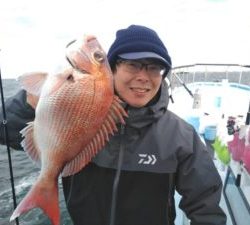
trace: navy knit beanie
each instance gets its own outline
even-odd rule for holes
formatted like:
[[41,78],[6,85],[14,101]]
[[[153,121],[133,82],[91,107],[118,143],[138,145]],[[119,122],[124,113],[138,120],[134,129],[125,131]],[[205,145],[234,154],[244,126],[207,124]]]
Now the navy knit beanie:
[[136,52],[150,52],[155,53],[164,59],[167,71],[171,68],[172,62],[167,50],[163,43],[155,31],[151,29],[144,26],[136,25],[132,25],[127,28],[116,31],[116,38],[109,50],[107,55],[111,68],[113,68],[116,62],[116,61],[120,54]]

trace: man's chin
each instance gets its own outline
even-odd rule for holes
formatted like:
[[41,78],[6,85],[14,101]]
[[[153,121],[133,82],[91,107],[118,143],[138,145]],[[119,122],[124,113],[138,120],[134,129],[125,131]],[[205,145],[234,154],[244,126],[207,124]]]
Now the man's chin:
[[147,105],[148,101],[132,101],[128,102],[129,105],[135,108],[139,108],[143,107]]

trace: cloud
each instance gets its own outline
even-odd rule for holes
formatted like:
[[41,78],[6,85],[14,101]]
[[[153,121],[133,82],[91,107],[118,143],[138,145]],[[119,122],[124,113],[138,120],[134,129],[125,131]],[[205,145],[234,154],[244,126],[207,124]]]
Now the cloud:
[[35,1],[31,0],[11,0],[2,2],[0,12],[0,24],[1,30],[0,43],[1,53],[0,57],[3,77],[15,77],[24,72],[35,70],[46,70],[54,66],[64,54],[64,46],[70,41],[86,33],[91,33],[97,36],[106,51],[114,39],[116,30],[132,24],[139,24],[149,26],[157,31],[169,50],[173,60],[174,65],[203,62],[214,63],[240,63],[247,64],[250,57],[250,16],[247,10],[249,4],[247,0],[226,0],[222,1],[196,0],[156,0],[143,2],[131,0],[123,2],[115,0],[93,0],[89,1],[75,0],[68,1],[64,0],[56,0],[52,1],[44,0]]

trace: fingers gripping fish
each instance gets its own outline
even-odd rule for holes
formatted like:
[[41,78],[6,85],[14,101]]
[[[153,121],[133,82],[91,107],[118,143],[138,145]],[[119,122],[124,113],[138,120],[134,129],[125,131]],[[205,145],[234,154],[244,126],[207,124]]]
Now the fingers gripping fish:
[[63,176],[70,176],[80,171],[103,147],[110,137],[117,129],[116,122],[125,123],[123,117],[127,115],[121,105],[118,97],[114,95],[112,74],[105,54],[97,39],[92,36],[86,36],[80,43],[80,45],[69,46],[66,55],[72,67],[60,73],[54,75],[43,73],[30,73],[22,75],[19,80],[24,89],[28,92],[39,96],[39,100],[36,109],[34,121],[29,123],[21,132],[24,138],[21,144],[32,160],[41,164],[41,171],[39,177],[30,190],[15,210],[10,219],[12,220],[35,207],[41,208],[50,219],[53,225],[60,225],[60,218],[58,198],[58,178],[60,174]]

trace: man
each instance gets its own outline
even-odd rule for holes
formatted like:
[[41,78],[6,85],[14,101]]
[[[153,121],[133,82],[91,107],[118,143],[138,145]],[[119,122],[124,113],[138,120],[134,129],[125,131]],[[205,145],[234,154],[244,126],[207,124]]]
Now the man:
[[[132,25],[127,28],[117,31],[116,39],[109,49],[108,57],[114,76],[114,86],[117,95],[125,102],[124,106],[128,112],[129,116],[126,120],[126,126],[121,125],[118,131],[100,153],[80,172],[72,176],[63,178],[63,186],[66,203],[74,225],[173,225],[175,217],[174,192],[178,191],[182,197],[180,206],[190,220],[192,225],[226,225],[226,216],[219,206],[222,184],[217,171],[205,147],[194,129],[184,121],[167,109],[169,97],[167,84],[164,80],[171,68],[171,59],[166,48],[154,30],[143,26]],[[34,119],[34,111],[29,105],[36,105],[36,98],[21,91],[18,95],[7,101],[7,113],[11,114],[10,119],[13,125],[10,129],[10,135],[11,145],[16,148],[20,148],[19,144],[20,138],[18,132],[24,127],[26,122]]]

